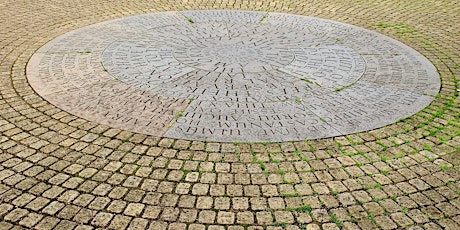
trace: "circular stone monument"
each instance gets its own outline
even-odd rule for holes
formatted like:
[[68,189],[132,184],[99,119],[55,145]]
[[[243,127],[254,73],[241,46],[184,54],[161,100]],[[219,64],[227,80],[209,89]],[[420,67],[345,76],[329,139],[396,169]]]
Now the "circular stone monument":
[[228,142],[280,142],[330,137],[370,130],[390,124],[413,114],[427,106],[439,91],[440,79],[434,66],[424,57],[404,44],[383,35],[347,24],[317,18],[277,13],[223,10],[219,11],[194,11],[155,13],[125,18],[96,24],[70,32],[51,41],[34,54],[27,67],[28,80],[36,92],[52,104],[79,117],[113,127],[156,136],[192,140]]

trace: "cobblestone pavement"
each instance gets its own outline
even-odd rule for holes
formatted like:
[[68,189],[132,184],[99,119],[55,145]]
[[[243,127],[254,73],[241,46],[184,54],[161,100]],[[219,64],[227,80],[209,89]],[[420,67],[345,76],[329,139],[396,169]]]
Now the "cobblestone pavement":
[[[270,229],[395,229],[399,228],[424,229],[460,229],[460,105],[458,80],[460,74],[460,5],[455,1],[396,0],[380,1],[175,1],[13,1],[3,0],[0,6],[0,229],[93,229],[207,229],[211,230]],[[376,130],[326,139],[278,143],[212,143],[161,138],[115,129],[76,117],[53,106],[36,94],[28,84],[25,73],[28,60],[38,48],[61,34],[95,23],[136,14],[192,9],[237,9],[271,11],[319,17],[344,22],[383,33],[410,46],[428,58],[438,69],[442,82],[440,92],[429,106],[413,116]]]

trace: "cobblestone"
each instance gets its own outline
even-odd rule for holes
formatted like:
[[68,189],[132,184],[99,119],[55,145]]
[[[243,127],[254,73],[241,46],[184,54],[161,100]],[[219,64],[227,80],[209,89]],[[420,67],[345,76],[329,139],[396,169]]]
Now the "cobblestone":
[[[1,3],[0,48],[0,200],[0,228],[11,229],[200,229],[218,230],[295,229],[400,229],[458,229],[460,224],[460,189],[459,160],[460,142],[458,85],[460,58],[460,48],[458,4],[454,1],[407,1],[389,0],[378,4],[366,1],[319,1],[306,3],[290,1],[221,1],[204,3],[195,1],[148,1],[86,2],[64,1],[55,2],[11,1]],[[183,29],[204,25],[191,9],[232,9],[259,11],[261,24],[269,23],[274,12],[313,16],[350,24],[381,33],[399,41],[418,51],[433,63],[442,79],[441,89],[428,107],[405,119],[396,116],[383,127],[370,131],[356,130],[356,134],[303,141],[246,143],[242,141],[222,143],[205,140],[192,140],[168,138],[120,129],[88,120],[93,112],[75,114],[64,107],[59,108],[43,99],[57,92],[66,92],[69,87],[83,97],[85,93],[70,84],[84,84],[89,87],[111,84],[114,80],[106,71],[98,59],[84,59],[93,55],[103,55],[106,44],[91,43],[92,34],[87,34],[87,39],[72,41],[82,48],[65,53],[53,50],[54,59],[71,68],[66,74],[75,79],[82,63],[92,63],[88,77],[100,72],[108,77],[99,82],[85,81],[61,82],[57,88],[46,85],[47,94],[41,96],[29,86],[36,84],[27,80],[29,59],[44,45],[62,34],[100,22],[153,12],[177,11],[182,8]],[[357,57],[366,58],[368,71],[384,55],[394,66],[404,58],[383,47],[380,54],[361,52]],[[141,27],[150,32],[167,21],[161,20],[140,25],[124,25],[121,20],[117,26],[131,29]],[[384,73],[375,80],[376,85],[383,85],[392,74]],[[184,110],[180,116],[171,115],[171,120],[183,121],[191,116]],[[274,123],[274,137],[282,139],[284,130]],[[338,108],[333,115],[345,117],[346,102],[342,100],[343,108]],[[325,113],[324,120],[300,121],[325,124],[333,123]],[[169,127],[177,125],[155,118],[150,121]],[[130,94],[129,98],[140,103],[144,94]],[[305,98],[299,98],[291,104],[305,106]],[[351,96],[346,91],[333,88],[331,92]],[[194,106],[198,98],[190,98],[184,102]],[[119,112],[129,114],[138,108],[133,104],[132,108]],[[224,22],[216,22],[213,29],[218,32]],[[422,84],[413,89],[414,94],[427,86]],[[408,106],[419,103],[406,96]],[[244,77],[228,79],[236,86],[235,81],[244,81]],[[388,108],[388,104],[376,104],[375,109]],[[271,87],[260,81],[256,87]],[[269,114],[269,108],[261,108],[262,114]],[[368,117],[368,121],[378,121],[380,117]],[[209,40],[203,33],[202,44]],[[257,20],[243,16],[239,20]],[[394,115],[394,110],[388,109],[385,113]],[[85,104],[88,109],[95,108],[93,104]],[[84,58],[75,62],[76,54]],[[223,86],[230,82],[215,82]],[[339,34],[339,27],[331,32]],[[236,28],[226,27],[231,33]],[[146,66],[150,75],[152,66]],[[404,93],[402,84],[398,92]],[[288,83],[277,80],[275,84]],[[378,98],[370,100],[373,104]]]

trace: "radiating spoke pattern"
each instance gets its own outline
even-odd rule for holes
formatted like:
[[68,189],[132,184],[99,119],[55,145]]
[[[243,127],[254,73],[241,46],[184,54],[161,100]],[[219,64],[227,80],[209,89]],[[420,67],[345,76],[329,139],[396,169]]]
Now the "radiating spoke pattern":
[[[370,130],[390,124],[411,115],[427,106],[439,91],[440,80],[435,68],[425,57],[403,44],[381,34],[346,24],[317,18],[288,14],[221,10],[217,11],[192,11],[157,13],[129,17],[85,27],[66,34],[48,43],[33,56],[28,69],[29,81],[35,90],[53,104],[75,115],[113,127],[163,137],[192,140],[230,142],[253,142],[294,141],[337,136]],[[144,96],[138,106],[131,94]],[[116,105],[105,101],[108,96]]]

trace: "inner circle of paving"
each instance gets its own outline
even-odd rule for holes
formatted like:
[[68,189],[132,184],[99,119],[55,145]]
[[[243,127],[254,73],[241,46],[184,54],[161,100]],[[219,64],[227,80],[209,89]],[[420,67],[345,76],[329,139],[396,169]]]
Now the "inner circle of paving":
[[196,38],[184,44],[185,48],[181,45],[174,50],[174,57],[180,62],[197,69],[201,69],[210,72],[216,72],[233,74],[242,73],[251,73],[264,72],[273,69],[278,69],[288,64],[294,60],[294,53],[288,50],[281,44],[276,44],[265,38],[261,39],[257,39],[249,37],[238,37],[217,37],[209,39],[200,40],[200,38]]
[[37,93],[53,104],[77,116],[113,127],[151,135],[179,139],[227,142],[276,142],[323,138],[370,130],[390,124],[415,113],[428,105],[439,91],[440,83],[436,69],[427,59],[407,46],[383,35],[347,24],[315,18],[287,14],[243,11],[224,11],[193,11],[156,13],[125,18],[92,25],[63,35],[50,42],[37,51],[30,60],[27,71],[29,82]]

